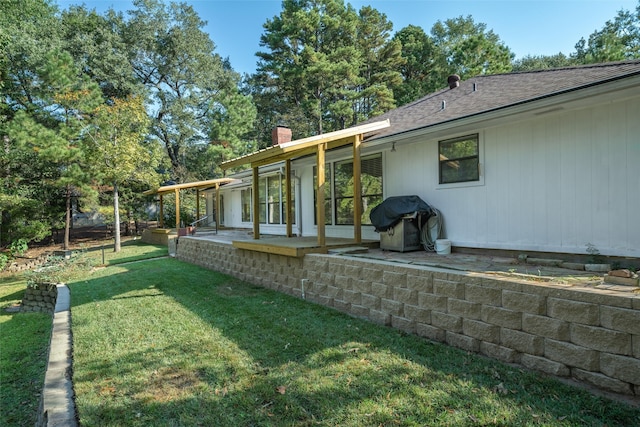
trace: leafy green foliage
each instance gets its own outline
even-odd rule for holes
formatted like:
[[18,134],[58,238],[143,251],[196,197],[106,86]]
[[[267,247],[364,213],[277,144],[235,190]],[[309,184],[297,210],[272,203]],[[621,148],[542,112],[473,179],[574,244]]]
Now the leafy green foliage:
[[28,248],[27,240],[23,238],[20,238],[15,240],[8,247],[10,255],[14,257],[23,255],[27,252]]

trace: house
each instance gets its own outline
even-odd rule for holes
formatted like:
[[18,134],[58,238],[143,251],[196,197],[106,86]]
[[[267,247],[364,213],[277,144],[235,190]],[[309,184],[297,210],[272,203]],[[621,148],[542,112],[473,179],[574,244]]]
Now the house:
[[[585,254],[589,248],[607,256],[640,257],[640,61],[628,61],[527,72],[480,76],[463,81],[451,75],[446,88],[352,128],[295,141],[276,141],[273,147],[223,163],[225,170],[251,165],[249,169],[229,175],[236,180],[219,188],[220,226],[251,229],[264,234],[309,236],[348,237],[377,240],[379,235],[370,224],[368,215],[372,208],[390,196],[417,195],[440,212],[445,224],[439,237],[449,239],[454,248],[497,249],[501,250]],[[361,207],[352,202],[358,198],[359,180]],[[317,199],[324,200],[323,208],[318,210]],[[255,198],[253,188],[259,188]]]

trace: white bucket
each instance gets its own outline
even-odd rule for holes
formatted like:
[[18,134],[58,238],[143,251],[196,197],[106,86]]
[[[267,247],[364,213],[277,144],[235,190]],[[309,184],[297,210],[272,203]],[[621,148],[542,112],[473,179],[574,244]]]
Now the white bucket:
[[435,241],[435,249],[437,253],[437,254],[446,255],[451,253],[451,241],[446,239],[439,239]]

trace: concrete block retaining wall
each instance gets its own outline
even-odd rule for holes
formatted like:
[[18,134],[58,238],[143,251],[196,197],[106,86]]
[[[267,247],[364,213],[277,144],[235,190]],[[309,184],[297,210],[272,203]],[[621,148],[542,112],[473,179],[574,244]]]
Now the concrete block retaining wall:
[[308,255],[301,259],[237,249],[228,244],[186,237],[180,237],[176,258],[225,273],[243,280],[330,307],[349,314],[509,363],[516,363],[531,369],[560,377],[570,377],[608,391],[640,396],[640,295],[603,290],[493,278],[487,275],[334,255]]

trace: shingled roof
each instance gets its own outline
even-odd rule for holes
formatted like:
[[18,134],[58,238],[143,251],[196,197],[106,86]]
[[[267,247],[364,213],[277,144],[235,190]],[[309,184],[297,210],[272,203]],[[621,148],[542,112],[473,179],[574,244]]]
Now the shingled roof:
[[370,121],[389,119],[391,126],[365,138],[370,141],[464,118],[525,103],[613,81],[635,75],[640,75],[640,60],[634,61],[615,62],[526,72],[478,76],[459,82],[459,86],[450,89],[449,87],[376,117]]

